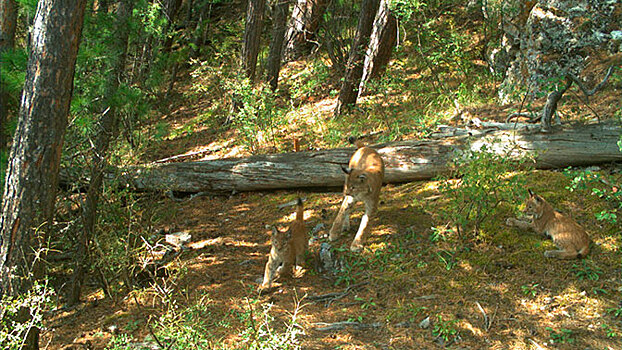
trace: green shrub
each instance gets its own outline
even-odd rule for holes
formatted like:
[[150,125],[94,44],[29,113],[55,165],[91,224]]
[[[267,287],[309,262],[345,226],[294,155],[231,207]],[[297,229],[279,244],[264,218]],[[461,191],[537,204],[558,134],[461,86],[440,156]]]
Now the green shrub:
[[[478,235],[482,224],[488,219],[498,214],[499,205],[504,202],[514,202],[516,198],[524,195],[525,183],[522,174],[509,175],[526,164],[526,158],[512,156],[509,152],[499,154],[489,149],[484,145],[478,150],[471,150],[464,153],[454,161],[453,170],[449,177],[442,177],[440,188],[442,195],[448,199],[448,203],[439,210],[444,221],[452,223],[456,227],[459,237],[466,229],[471,228]],[[452,177],[458,180],[452,181]]]

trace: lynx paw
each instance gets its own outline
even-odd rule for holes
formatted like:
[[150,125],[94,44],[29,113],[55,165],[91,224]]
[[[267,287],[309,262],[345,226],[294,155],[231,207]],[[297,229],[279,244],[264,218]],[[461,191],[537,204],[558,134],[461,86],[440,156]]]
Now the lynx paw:
[[361,243],[357,242],[353,242],[350,247],[350,250],[353,252],[359,252],[363,250],[363,245]]

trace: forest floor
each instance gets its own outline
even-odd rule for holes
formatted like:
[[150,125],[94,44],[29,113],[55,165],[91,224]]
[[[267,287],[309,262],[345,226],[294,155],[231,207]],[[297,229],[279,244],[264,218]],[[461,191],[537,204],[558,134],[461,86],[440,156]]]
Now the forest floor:
[[[622,263],[620,225],[598,220],[594,215],[615,205],[591,193],[591,186],[569,190],[574,175],[585,174],[582,169],[523,172],[529,187],[587,228],[593,243],[591,252],[586,259],[566,261],[544,259],[543,252],[554,247],[551,241],[532,233],[504,226],[505,219],[522,207],[519,199],[507,204],[482,228],[479,236],[456,237],[438,214],[450,199],[442,197],[437,180],[383,186],[379,211],[363,251],[355,255],[347,250],[363,210],[354,211],[352,229],[334,244],[341,266],[335,274],[319,271],[318,251],[343,199],[338,188],[317,192],[284,191],[239,193],[228,196],[205,196],[175,200],[160,194],[140,195],[137,200],[141,215],[156,218],[149,229],[160,243],[166,233],[189,232],[191,241],[175,260],[167,265],[167,275],[144,281],[143,287],[110,299],[94,284],[84,296],[85,302],[76,308],[53,311],[47,319],[41,342],[43,349],[116,349],[153,347],[158,341],[169,347],[175,338],[175,348],[195,348],[197,339],[202,339],[204,348],[261,348],[260,344],[298,342],[303,349],[618,349],[622,348]],[[303,270],[291,281],[278,281],[275,289],[261,294],[257,291],[270,248],[270,225],[287,226],[294,216],[292,207],[277,207],[298,197],[305,197],[305,221],[313,240]],[[193,160],[246,155],[244,148],[232,146],[235,132],[196,128],[192,132],[154,144],[143,161],[150,161],[188,152],[208,150]],[[174,129],[188,124],[197,113],[196,109],[177,106],[172,112],[158,117]],[[620,181],[620,165],[611,164],[591,169],[598,177],[616,180],[596,182],[614,194]],[[483,106],[469,110],[470,115],[485,120],[503,120],[512,107]],[[592,107],[605,117],[619,109],[619,91],[608,91]],[[585,110],[577,100],[564,105],[564,111]],[[349,322],[334,330],[322,330],[326,323]],[[114,345],[122,338],[130,347]],[[520,173],[500,175],[500,180]],[[333,100],[317,102],[330,106]]]

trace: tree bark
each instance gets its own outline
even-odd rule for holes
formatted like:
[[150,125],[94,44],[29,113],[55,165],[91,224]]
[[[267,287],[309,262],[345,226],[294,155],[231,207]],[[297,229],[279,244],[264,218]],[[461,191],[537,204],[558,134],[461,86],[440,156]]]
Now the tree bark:
[[356,33],[350,53],[343,83],[341,88],[337,105],[335,111],[335,116],[339,116],[344,108],[355,104],[359,93],[359,86],[363,72],[364,57],[369,41],[372,30],[373,24],[379,5],[379,0],[363,0]]
[[324,0],[298,0],[294,6],[292,13],[290,24],[287,34],[287,40],[285,52],[285,58],[287,61],[294,60],[304,57],[311,53],[314,46],[317,46],[317,35],[323,15],[326,10],[328,1]]
[[248,4],[245,28],[244,41],[244,45],[242,55],[243,66],[246,77],[253,83],[255,78],[257,59],[259,50],[265,4],[265,0],[249,0]]
[[[530,125],[528,130],[462,131],[473,135],[452,136],[422,141],[403,141],[374,146],[382,156],[386,164],[385,183],[398,183],[428,179],[448,172],[450,162],[459,151],[476,150],[486,143],[490,150],[515,149],[512,155],[523,154],[534,157],[536,168],[553,168],[595,164],[622,160],[622,155],[617,145],[622,129],[620,125],[607,125],[603,124],[556,130],[547,134],[539,133],[539,126]],[[354,151],[353,147],[329,150],[257,156],[246,158],[179,163],[156,164],[126,168],[121,171],[121,183],[137,190],[167,190],[185,192],[230,193],[234,191],[247,191],[342,186],[344,178],[340,165],[346,165]]]
[[79,232],[75,259],[75,264],[68,304],[75,304],[79,302],[82,284],[84,280],[84,274],[88,267],[89,261],[88,257],[89,243],[95,235],[95,230],[98,214],[97,209],[103,184],[104,170],[107,164],[107,157],[110,143],[118,133],[118,114],[114,102],[114,98],[117,93],[120,82],[124,80],[124,74],[129,32],[129,20],[133,6],[133,0],[119,0],[116,12],[117,22],[115,32],[112,36],[113,43],[110,51],[113,61],[111,73],[108,78],[105,92],[106,104],[103,109],[110,108],[102,114],[98,124],[98,132],[95,139],[92,160],[90,182],[87,192],[82,215],[83,229]]
[[17,20],[17,9],[15,0],[4,0],[0,2],[0,52],[14,47],[15,37],[15,32]]
[[287,18],[289,10],[289,0],[274,0],[273,9],[273,24],[269,55],[268,54],[267,71],[267,80],[272,90],[276,91],[278,84],[279,73],[281,66],[281,60],[283,49],[283,45],[285,38],[285,33],[287,22]]
[[391,13],[388,0],[381,0],[379,9],[375,19],[369,45],[366,54],[364,63],[363,73],[358,91],[362,92],[368,80],[378,77],[383,71],[390,60],[392,51],[397,39],[397,21],[393,14]]
[[[86,0],[41,0],[38,4],[32,33],[30,52],[17,128],[9,160],[0,219],[0,294],[18,296],[31,288],[33,280],[41,273],[35,258],[45,241],[53,215],[62,147],[73,87],[73,78],[86,5]],[[35,327],[29,334],[25,348],[38,349],[38,331]]]
[[[2,0],[0,3],[0,56],[7,50],[14,48],[15,38],[15,33],[17,18],[17,9],[15,0]],[[7,115],[8,111],[7,102],[9,96],[8,96],[0,85],[0,150],[4,150],[6,146],[5,133],[5,126],[8,119]]]

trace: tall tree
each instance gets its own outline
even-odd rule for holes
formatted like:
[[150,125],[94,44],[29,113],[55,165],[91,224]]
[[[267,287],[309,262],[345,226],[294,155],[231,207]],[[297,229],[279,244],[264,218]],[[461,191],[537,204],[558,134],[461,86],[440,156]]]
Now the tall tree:
[[92,160],[90,182],[87,192],[82,215],[83,228],[78,235],[78,245],[75,258],[76,264],[72,278],[71,290],[68,302],[72,304],[79,302],[82,285],[84,278],[84,274],[88,267],[88,260],[89,243],[95,235],[95,225],[97,221],[97,208],[99,201],[110,142],[118,133],[119,118],[117,109],[114,102],[120,83],[124,80],[124,76],[131,14],[133,6],[133,0],[119,0],[116,10],[116,27],[112,37],[112,42],[110,50],[112,61],[112,69],[106,84],[103,111],[97,125],[97,134],[95,139]]
[[[18,296],[31,288],[33,279],[40,270],[36,265],[35,256],[39,251],[52,222],[62,147],[72,93],[75,65],[87,0],[40,0],[37,7],[31,39],[30,53],[16,131],[9,161],[0,218],[0,294]],[[24,349],[38,349],[38,330],[33,327]]]
[[380,5],[374,23],[369,45],[365,56],[363,72],[359,88],[359,93],[363,92],[364,86],[368,80],[378,77],[383,71],[391,58],[391,54],[397,40],[397,21],[395,17],[391,12],[389,6],[389,0],[381,0]]
[[319,29],[323,15],[326,10],[328,1],[326,0],[298,0],[294,6],[292,13],[290,24],[287,35],[287,42],[285,52],[286,60],[294,60],[305,56],[310,53],[314,46],[317,46],[316,39],[317,33]]
[[259,49],[265,6],[266,0],[249,0],[248,2],[244,38],[244,44],[242,54],[242,61],[245,74],[248,79],[253,82],[255,78],[257,60]]
[[285,34],[287,23],[287,18],[289,10],[289,0],[274,0],[273,6],[273,26],[267,65],[267,80],[273,91],[277,90],[278,80],[281,64],[281,60],[283,51],[283,45],[285,38]]
[[[6,50],[14,48],[15,36],[15,31],[17,19],[17,9],[15,0],[2,0],[0,3],[0,57]],[[8,112],[6,104],[8,97],[0,85],[0,149],[4,149],[6,143],[4,139],[5,133],[5,124],[7,120],[7,112]]]
[[13,48],[15,40],[15,33],[17,17],[17,9],[15,0],[4,0],[0,2],[0,52],[7,49]]
[[379,6],[379,0],[363,0],[356,32],[351,49],[344,79],[340,90],[338,102],[335,111],[335,117],[342,113],[344,106],[349,106],[355,104],[359,93],[359,85],[363,72],[364,57],[369,41],[376,13]]

